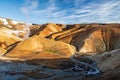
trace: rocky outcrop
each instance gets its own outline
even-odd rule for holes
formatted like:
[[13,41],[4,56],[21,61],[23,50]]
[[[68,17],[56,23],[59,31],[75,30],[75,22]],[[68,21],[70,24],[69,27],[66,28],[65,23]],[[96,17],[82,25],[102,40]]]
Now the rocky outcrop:
[[101,53],[97,53],[93,55],[89,56],[90,59],[95,60],[99,68],[103,73],[102,75],[97,78],[93,79],[90,80],[115,80],[113,79],[118,80],[120,79],[120,74],[119,76],[120,72],[120,57],[119,59],[120,55],[120,49],[116,49],[108,52]]
[[94,60],[95,60],[98,65],[98,66],[100,69],[100,70],[104,72],[110,70],[114,69],[118,67],[120,67],[120,61],[119,63],[120,59],[119,56],[120,58],[120,49],[115,49],[117,50],[113,50],[109,52],[98,53],[97,55],[97,53],[89,57]]

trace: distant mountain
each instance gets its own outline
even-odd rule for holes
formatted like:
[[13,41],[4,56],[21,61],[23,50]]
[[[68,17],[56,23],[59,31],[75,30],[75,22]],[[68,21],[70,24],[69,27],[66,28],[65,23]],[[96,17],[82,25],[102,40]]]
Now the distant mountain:
[[26,24],[23,22],[17,21],[6,18],[0,17],[0,24],[5,25],[10,28],[14,28],[12,27],[18,24]]
[[0,17],[0,52],[4,52],[5,53],[7,48],[11,45],[19,41],[23,41],[24,39],[28,38],[31,33],[29,32],[33,30],[33,32],[36,27],[35,26],[39,27],[39,25],[33,25],[29,23],[30,24],[26,23],[17,21],[5,18]]

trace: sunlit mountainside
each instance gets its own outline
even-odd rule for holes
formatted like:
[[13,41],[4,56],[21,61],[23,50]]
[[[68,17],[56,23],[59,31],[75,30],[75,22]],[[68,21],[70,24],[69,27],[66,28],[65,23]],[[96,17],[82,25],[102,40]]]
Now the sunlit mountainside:
[[119,74],[120,74],[120,42],[120,24],[118,23],[101,24],[97,23],[85,24],[66,24],[68,25],[62,24],[49,23],[43,24],[34,24],[17,21],[11,19],[3,18],[1,16],[0,21],[0,79],[5,80],[119,80],[120,78]]

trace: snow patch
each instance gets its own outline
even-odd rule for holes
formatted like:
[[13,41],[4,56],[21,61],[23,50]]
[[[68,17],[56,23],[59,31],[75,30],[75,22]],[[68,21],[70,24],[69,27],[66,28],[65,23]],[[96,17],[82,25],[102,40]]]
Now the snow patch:
[[6,30],[2,31],[9,35],[14,34],[19,37],[19,33],[21,32],[24,33],[26,31],[18,30]]
[[6,19],[4,18],[0,18],[0,21],[3,22],[4,25],[8,25],[8,23]]
[[20,22],[13,20],[12,21],[13,24],[23,23],[25,22]]

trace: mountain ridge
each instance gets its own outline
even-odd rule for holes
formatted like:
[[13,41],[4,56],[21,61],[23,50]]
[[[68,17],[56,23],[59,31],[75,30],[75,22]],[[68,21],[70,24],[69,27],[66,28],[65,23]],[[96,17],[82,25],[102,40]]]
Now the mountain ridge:
[[[105,74],[103,74],[95,79],[112,79],[112,77],[115,77],[116,79],[120,78],[119,73],[120,72],[116,72],[114,73],[119,75],[118,76],[114,75],[110,76],[108,76],[112,74],[111,71],[113,71],[119,69],[120,64],[119,63],[119,59],[120,41],[120,24],[116,23],[106,24],[100,24],[96,23],[88,24],[78,24],[68,25],[62,24],[48,23],[40,25],[41,24],[32,24],[22,23],[18,21],[13,21],[10,19],[0,18],[0,55],[1,55],[0,59],[4,61],[5,61],[9,60],[15,62],[23,60],[25,63],[33,65],[41,65],[46,67],[50,70],[53,69],[57,69],[57,70],[61,69],[67,71],[71,71],[80,78],[80,75],[75,72],[80,72],[81,76],[82,74],[82,79],[85,75],[87,76],[91,76],[93,77],[98,75],[102,73],[99,71],[101,71]],[[28,76],[33,73],[24,72],[20,74],[24,73]],[[76,79],[73,75],[71,75],[73,79],[79,80],[80,79]],[[80,63],[75,62],[73,61],[77,61]],[[12,73],[10,74],[16,74],[14,73],[10,72]],[[37,73],[39,72],[35,73],[33,74],[39,74]],[[92,80],[92,78],[88,77],[89,78]],[[94,61],[96,61],[96,65],[95,63]],[[61,80],[60,76],[59,75],[60,80]],[[111,66],[107,65],[110,64]],[[108,70],[110,69],[110,72]],[[64,74],[63,77],[65,76]],[[31,76],[34,77],[36,76]]]

